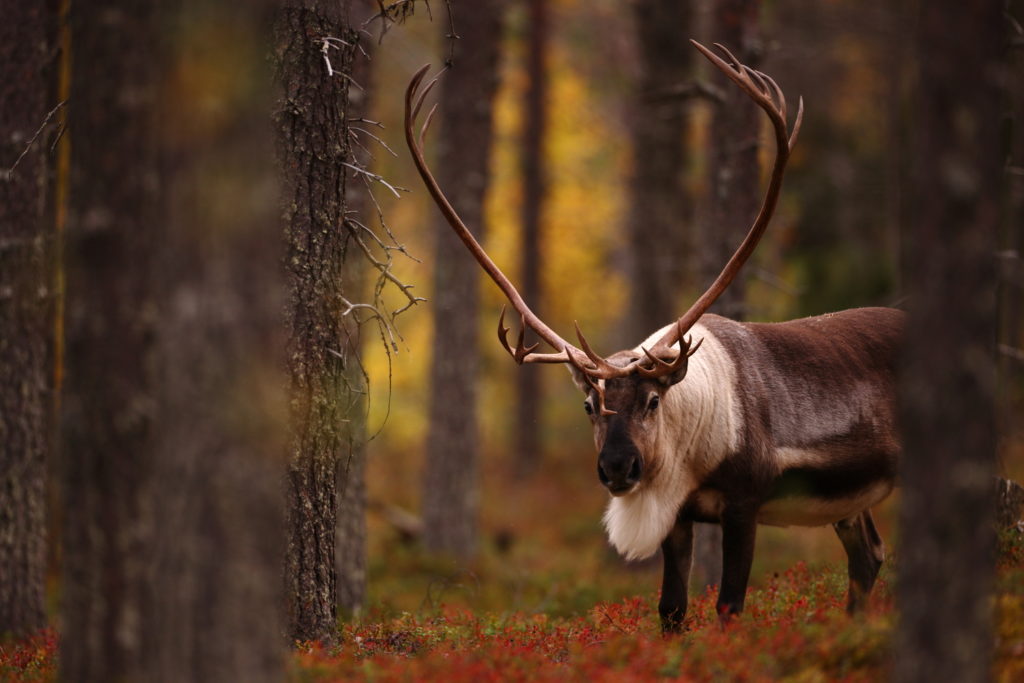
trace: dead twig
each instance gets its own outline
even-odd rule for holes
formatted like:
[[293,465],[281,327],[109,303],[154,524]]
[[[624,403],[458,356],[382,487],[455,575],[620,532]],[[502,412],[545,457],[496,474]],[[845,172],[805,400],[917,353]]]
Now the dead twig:
[[[382,42],[385,35],[392,25],[403,22],[415,14],[416,0],[396,0],[386,4],[384,0],[377,0],[378,12],[366,20],[362,25],[363,29],[378,19],[382,23],[378,42]],[[422,0],[427,10],[428,18],[432,20],[432,15],[429,0]]]
[[410,192],[407,188],[393,186],[385,180],[382,176],[373,173],[362,167],[346,162],[342,162],[343,165],[351,169],[357,173],[361,174],[370,179],[381,184],[391,191],[397,198],[400,198],[400,191],[405,192]]
[[[46,128],[55,114],[67,104],[68,100],[63,100],[56,105],[45,117],[43,121],[25,147],[9,169],[5,172],[6,180],[10,181],[13,177],[14,171]],[[61,130],[61,136],[63,133],[63,126]]]
[[445,37],[448,42],[448,54],[445,60],[445,67],[453,66],[454,60],[455,42],[460,39],[456,31],[451,0],[445,0],[447,14],[449,21],[449,30]]

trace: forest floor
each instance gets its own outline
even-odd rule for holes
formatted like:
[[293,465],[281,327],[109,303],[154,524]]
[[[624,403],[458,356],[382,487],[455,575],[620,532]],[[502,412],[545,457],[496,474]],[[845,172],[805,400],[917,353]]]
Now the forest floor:
[[[846,585],[845,567],[813,567],[801,561],[748,593],[745,614],[725,629],[720,627],[714,610],[715,596],[710,590],[691,601],[685,634],[664,638],[659,631],[655,593],[595,604],[577,616],[552,616],[543,612],[477,613],[464,608],[441,605],[418,613],[405,613],[389,619],[368,618],[343,626],[341,644],[330,650],[311,644],[298,648],[292,663],[292,681],[390,680],[501,681],[642,681],[659,679],[707,681],[879,681],[888,678],[894,622],[891,569],[883,572],[866,613],[851,618],[845,613]],[[1000,556],[998,586],[995,598],[996,632],[993,680],[1007,682],[1024,681],[1024,534],[1004,534]]]
[[[745,614],[724,630],[717,624],[712,591],[692,599],[685,634],[663,638],[658,627],[655,593],[595,603],[582,613],[564,616],[543,612],[479,612],[441,600],[412,612],[386,615],[381,607],[342,624],[339,645],[327,649],[316,643],[299,644],[289,661],[289,680],[298,682],[423,680],[464,681],[643,681],[656,679],[710,681],[884,681],[889,665],[894,620],[891,569],[884,570],[866,613],[850,619],[844,611],[846,574],[839,566],[811,566],[801,561],[749,591]],[[1024,681],[1024,533],[1003,534],[995,606],[997,627],[993,681]],[[58,639],[51,628],[32,638],[0,644],[0,681],[54,681]]]
[[[714,591],[692,593],[684,634],[662,637],[657,612],[660,560],[625,564],[608,546],[599,520],[606,497],[589,468],[580,468],[580,455],[556,459],[531,478],[516,479],[506,464],[484,466],[480,546],[477,558],[469,563],[429,556],[396,529],[385,510],[396,503],[415,510],[416,476],[396,474],[416,470],[385,461],[369,472],[371,506],[367,610],[341,619],[338,645],[297,644],[288,664],[288,679],[297,682],[365,680],[374,681],[642,681],[658,679],[708,681],[879,681],[888,678],[895,620],[893,593],[898,555],[894,513],[898,500],[886,501],[874,513],[890,552],[865,613],[852,618],[845,613],[847,581],[842,547],[831,529],[759,528],[755,564],[743,614],[724,631],[717,622]],[[1013,531],[1002,534],[994,605],[996,618],[993,681],[1024,682],[1024,533]],[[58,636],[52,628],[23,641],[0,641],[0,681],[55,681]],[[1024,448],[1010,459],[1012,479],[1024,480]]]

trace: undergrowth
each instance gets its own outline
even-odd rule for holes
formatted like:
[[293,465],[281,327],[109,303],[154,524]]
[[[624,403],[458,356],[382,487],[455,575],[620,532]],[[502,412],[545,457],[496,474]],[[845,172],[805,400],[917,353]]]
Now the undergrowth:
[[[725,630],[719,626],[714,608],[715,595],[711,590],[691,600],[685,634],[668,638],[659,634],[656,593],[595,604],[586,614],[559,617],[544,613],[485,613],[447,604],[382,620],[375,614],[342,625],[339,645],[328,650],[315,643],[299,644],[290,671],[292,681],[313,682],[350,680],[557,681],[727,680],[732,681],[876,681],[887,678],[894,624],[891,569],[884,569],[865,613],[851,618],[845,612],[846,579],[844,567],[811,567],[802,562],[749,591],[745,613]],[[1001,537],[997,591],[995,598],[996,634],[993,680],[1010,682],[1024,680],[1024,534],[1010,531]]]
[[[845,614],[846,569],[832,566],[814,567],[800,562],[749,591],[744,615],[724,629],[717,624],[712,591],[692,597],[684,634],[664,638],[659,631],[655,593],[593,603],[587,611],[565,617],[541,611],[486,611],[438,600],[414,612],[389,613],[383,606],[341,624],[338,644],[328,649],[316,643],[298,643],[290,659],[288,677],[295,683],[359,680],[376,681],[603,681],[690,680],[769,681],[876,681],[886,679],[894,624],[891,568],[884,569],[865,613],[852,618]],[[1024,680],[1024,533],[1007,531],[1001,537],[995,605],[996,630],[993,680],[1009,682]],[[57,635],[50,627],[27,639],[0,641],[0,681],[53,681],[56,675]]]

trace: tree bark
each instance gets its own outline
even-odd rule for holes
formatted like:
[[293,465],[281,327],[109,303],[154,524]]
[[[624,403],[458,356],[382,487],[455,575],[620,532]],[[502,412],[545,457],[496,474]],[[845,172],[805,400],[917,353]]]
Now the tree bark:
[[638,39],[640,72],[630,118],[634,165],[631,181],[631,206],[628,225],[631,260],[631,319],[627,321],[631,334],[631,343],[635,343],[678,317],[676,293],[691,276],[686,266],[691,245],[689,222],[693,210],[684,182],[686,159],[684,147],[689,104],[670,94],[693,78],[693,49],[684,38],[693,22],[691,3],[674,0],[642,0],[632,4]]
[[[283,294],[278,206],[275,202],[273,150],[267,118],[271,105],[271,74],[264,57],[271,39],[265,3],[232,4],[218,0],[184,0],[184,11],[177,18],[173,69],[190,88],[211,88],[197,79],[237,62],[251,68],[230,72],[230,88],[179,93],[163,91],[160,110],[175,112],[159,127],[160,153],[167,201],[159,243],[160,259],[153,272],[159,283],[160,323],[155,351],[159,418],[152,426],[153,477],[151,490],[153,527],[147,575],[152,587],[142,621],[145,681],[277,681],[283,677],[284,656],[281,563],[284,548],[282,491],[285,408],[279,328]],[[218,107],[205,106],[216,95]]]
[[[283,675],[280,618],[281,490],[279,425],[283,423],[273,339],[281,297],[277,287],[279,244],[268,180],[272,167],[266,120],[269,74],[259,67],[269,39],[261,30],[262,7],[198,0],[177,3],[107,3],[72,16],[76,68],[71,117],[73,147],[68,255],[68,372],[66,409],[64,590],[60,674],[64,680],[245,681],[279,680]],[[217,70],[236,62],[251,66],[220,79]]]
[[[998,379],[1000,386],[998,401],[999,428],[1001,436],[1008,439],[1019,438],[1024,434],[1024,424],[1021,420],[1024,411],[1024,363],[1019,355],[1024,348],[1024,87],[1008,88],[1005,106],[1004,119],[1007,130],[1004,152],[1006,158],[1004,208],[1000,244],[1000,289],[999,332]],[[1010,39],[1016,41],[1016,47],[1008,51],[1008,83],[1024,83],[1024,34],[1018,33]],[[1014,0],[1007,3],[1006,11],[1018,24],[1024,20],[1024,2]]]
[[[701,241],[701,252],[706,255],[703,264],[702,281],[708,285],[715,279],[743,239],[756,216],[761,197],[758,155],[762,117],[762,111],[751,103],[748,96],[715,69],[713,79],[723,93],[723,101],[714,109],[710,132],[709,178],[711,191],[710,214],[704,237]],[[757,69],[761,52],[758,21],[760,3],[755,0],[720,0],[714,4],[712,23],[715,40],[728,47],[742,63]],[[716,301],[712,311],[736,320],[745,319],[747,274],[742,270],[734,282]]]
[[[0,634],[24,635],[45,626],[44,595],[46,566],[47,508],[46,485],[52,379],[48,363],[52,346],[50,269],[53,239],[53,227],[45,224],[48,135],[40,135],[24,156],[20,156],[47,119],[48,110],[57,103],[45,100],[51,91],[47,68],[55,42],[54,18],[44,4],[2,0],[0,10],[5,19],[0,28],[0,568]],[[17,162],[17,167],[8,175],[8,169]]]
[[[441,217],[435,221],[434,329],[435,334],[430,373],[431,392],[427,452],[423,483],[424,543],[427,549],[467,559],[477,551],[479,488],[477,405],[479,292],[479,267]],[[460,40],[456,42],[452,69],[442,79],[439,116],[442,127],[438,147],[438,177],[453,205],[478,239],[482,238],[484,196],[488,185],[492,130],[492,105],[497,86],[502,11],[499,0],[475,2],[472,10],[455,14]]]
[[171,4],[110,0],[90,6],[75,5],[70,18],[75,71],[69,106],[69,133],[73,138],[67,232],[66,297],[67,368],[63,406],[62,502],[65,509],[60,674],[63,680],[104,681],[138,679],[143,666],[138,625],[145,586],[145,540],[150,532],[146,503],[152,466],[151,433],[157,403],[152,368],[153,341],[158,329],[153,268],[161,236],[163,199],[155,134],[160,76],[167,74],[167,48],[162,36],[162,14]]
[[[359,343],[342,325],[346,210],[347,164],[353,161],[348,134],[348,83],[357,35],[348,24],[348,2],[312,1],[283,3],[275,21],[275,50],[280,88],[276,118],[279,163],[282,175],[287,270],[290,290],[286,306],[289,335],[287,353],[290,389],[290,426],[287,507],[288,547],[285,572],[290,639],[335,642],[338,599],[335,552],[339,468],[349,444],[346,420],[360,410],[360,401],[348,381]],[[327,52],[337,76],[329,74],[324,59],[324,38],[337,38],[348,44],[335,43]]]
[[[709,185],[711,193],[708,220],[701,243],[702,264],[702,281],[706,286],[714,280],[743,239],[757,212],[760,196],[758,155],[762,115],[759,109],[750,103],[748,97],[716,70],[714,79],[723,95],[723,100],[714,108],[709,137]],[[711,20],[714,39],[728,47],[742,63],[757,68],[761,51],[758,22],[760,3],[755,0],[718,0],[713,7]],[[722,569],[722,531],[719,525],[696,524],[695,529],[693,580],[704,588],[720,581]],[[747,275],[742,270],[734,282],[716,301],[712,311],[738,321],[746,317],[746,291]]]
[[[543,209],[547,193],[547,179],[544,150],[547,134],[548,66],[549,0],[529,0],[528,7],[527,85],[523,134],[521,175],[523,186],[521,257],[521,294],[529,306],[540,316],[543,309],[543,295],[541,277],[543,271],[542,226]],[[542,458],[541,427],[542,386],[540,368],[523,364],[516,372],[517,390],[515,429],[515,456],[518,473],[522,475],[536,470]],[[532,333],[526,335],[528,345]]]
[[904,438],[900,524],[901,546],[897,603],[901,613],[896,641],[895,679],[899,681],[949,680],[972,681],[988,680],[993,638],[990,598],[994,580],[993,483],[996,457],[994,406],[995,273],[994,256],[999,215],[998,193],[1002,162],[999,143],[1000,53],[1004,40],[1000,3],[965,3],[949,0],[921,5],[917,19],[917,82],[910,110],[912,174],[906,179],[907,211],[904,268],[910,299],[902,382],[901,416]]

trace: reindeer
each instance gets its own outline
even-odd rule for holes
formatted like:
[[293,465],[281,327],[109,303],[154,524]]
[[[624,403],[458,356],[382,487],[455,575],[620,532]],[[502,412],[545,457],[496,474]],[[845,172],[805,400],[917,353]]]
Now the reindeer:
[[[597,475],[611,496],[603,521],[611,544],[628,559],[647,558],[662,549],[664,569],[659,611],[664,632],[681,631],[686,611],[694,522],[718,523],[722,528],[723,568],[716,608],[723,624],[742,611],[750,573],[758,524],[813,526],[832,524],[847,554],[849,579],[848,612],[863,608],[884,558],[884,547],[869,510],[892,491],[900,447],[896,428],[895,373],[904,320],[903,312],[886,308],[861,308],[780,323],[742,323],[706,312],[754,251],[775,209],[786,165],[802,121],[802,99],[790,134],[784,94],[772,78],[739,62],[725,47],[715,45],[729,62],[694,40],[693,45],[765,111],[773,125],[776,155],[764,200],[750,231],[709,289],[675,322],[657,331],[636,347],[603,358],[594,352],[576,325],[579,348],[560,337],[531,311],[520,294],[474,239],[443,194],[423,158],[422,142],[435,110],[430,111],[416,139],[412,128],[434,79],[418,94],[427,66],[414,76],[406,92],[405,129],[407,142],[422,179],[449,224],[520,315],[521,327],[515,347],[510,345],[502,311],[498,326],[498,340],[517,363],[565,363],[583,393],[598,455]],[[525,328],[531,329],[556,352],[537,353],[538,344],[524,345]]]

